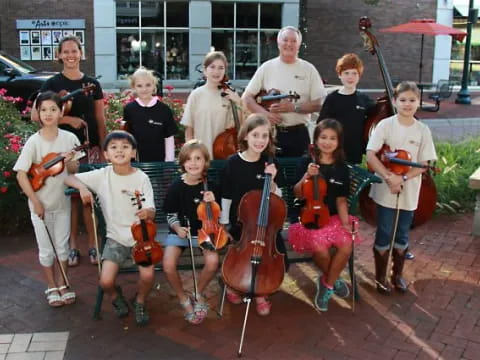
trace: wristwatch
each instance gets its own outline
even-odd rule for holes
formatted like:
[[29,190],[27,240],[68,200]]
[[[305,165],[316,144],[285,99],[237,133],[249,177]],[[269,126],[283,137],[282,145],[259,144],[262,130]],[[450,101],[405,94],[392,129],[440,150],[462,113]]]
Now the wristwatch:
[[403,175],[402,178],[405,183],[408,179],[408,176],[407,175]]
[[296,103],[295,105],[294,103],[294,109],[295,113],[300,113],[300,104]]

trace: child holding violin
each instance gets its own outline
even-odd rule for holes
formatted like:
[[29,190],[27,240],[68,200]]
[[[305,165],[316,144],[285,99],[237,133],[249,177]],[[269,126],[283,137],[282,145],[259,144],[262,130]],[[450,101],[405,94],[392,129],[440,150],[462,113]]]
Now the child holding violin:
[[[102,264],[100,279],[100,285],[106,294],[111,298],[115,313],[120,318],[127,316],[129,312],[129,306],[123,295],[120,287],[115,285],[116,278],[120,267],[134,266],[131,250],[135,243],[130,226],[138,220],[153,220],[155,216],[155,211],[153,191],[151,183],[147,175],[138,168],[132,167],[131,162],[136,155],[137,144],[135,138],[126,131],[117,130],[108,134],[103,145],[104,155],[111,165],[92,171],[71,175],[64,181],[67,185],[78,189],[83,203],[90,204],[94,201],[91,190],[98,196],[105,220],[107,237],[101,258]],[[150,318],[145,303],[154,281],[154,265],[138,266],[139,274],[138,291],[132,302],[135,314],[135,320],[138,325],[144,325],[148,323]],[[137,209],[137,204],[132,202],[132,196],[137,191],[144,197],[142,209]]]
[[[60,119],[59,127],[75,134],[83,145],[87,140],[90,146],[88,150],[88,161],[92,163],[104,161],[100,146],[106,135],[106,130],[102,87],[98,80],[81,72],[80,65],[83,55],[81,41],[73,35],[62,38],[58,45],[58,60],[62,67],[62,71],[49,79],[42,85],[40,92],[50,90],[58,93],[62,96],[92,84],[95,88],[90,92],[79,94],[72,99],[71,110]],[[70,243],[69,266],[79,265],[80,255],[79,247],[77,243],[79,210],[80,202],[76,196],[72,196],[72,209]],[[88,236],[88,251],[91,264],[97,264],[97,256],[95,246],[95,240],[93,232],[93,226],[89,206],[82,209],[84,222]],[[31,114],[32,121],[38,121],[38,115],[34,107]]]
[[124,113],[125,129],[134,135],[138,142],[138,153],[139,161],[143,162],[166,161],[174,161],[175,157],[174,140],[174,136],[177,132],[177,126],[170,108],[158,99],[156,92],[158,84],[158,79],[153,73],[153,71],[140,67],[129,78],[130,84],[135,93],[136,97],[134,101],[127,104],[123,109]]
[[199,229],[203,226],[197,215],[197,208],[201,201],[208,202],[216,201],[213,191],[203,191],[210,162],[210,157],[206,146],[198,140],[194,139],[186,142],[181,148],[178,161],[182,171],[182,175],[173,181],[168,190],[164,204],[164,209],[167,214],[167,219],[169,227],[169,233],[163,242],[164,248],[163,267],[168,281],[176,293],[184,312],[185,321],[195,324],[201,323],[207,315],[209,307],[204,295],[202,294],[214,276],[218,268],[219,258],[217,252],[200,245],[204,258],[204,264],[198,283],[198,291],[195,299],[191,299],[185,292],[177,268],[178,260],[184,249],[189,246],[187,236],[191,237],[192,247],[199,247],[198,236]]
[[[403,150],[410,153],[412,162],[424,164],[436,159],[436,153],[430,129],[414,117],[420,102],[420,92],[415,83],[406,81],[399,84],[395,89],[393,102],[398,113],[379,122],[376,127],[367,145],[367,161],[376,174],[382,178],[384,182],[371,185],[370,196],[377,205],[377,227],[374,246],[373,250],[374,254],[377,291],[383,294],[391,293],[391,287],[387,275],[390,252],[391,250],[393,263],[391,282],[396,289],[401,292],[407,291],[407,284],[403,276],[405,256],[409,246],[409,231],[412,223],[414,212],[418,204],[422,174],[426,169],[415,167],[405,167],[405,172],[395,173],[379,159],[378,154],[386,144],[392,151]],[[397,227],[393,230],[395,222],[398,215]]]
[[[243,195],[252,190],[262,190],[264,185],[264,175],[267,173],[272,175],[273,183],[270,190],[281,197],[281,188],[286,182],[277,160],[273,159],[275,153],[274,138],[272,125],[263,114],[250,114],[241,127],[238,136],[239,152],[229,157],[222,176],[222,199],[221,204],[222,210],[220,222],[229,228],[229,232],[235,241],[239,241],[241,236],[242,228],[238,220],[238,206]],[[267,297],[256,297],[256,310],[259,315],[265,316],[270,313],[272,305]],[[231,289],[227,289],[227,299],[234,304],[242,303],[241,295]],[[285,254],[285,262],[288,266],[286,255],[286,248],[279,232],[276,239],[276,245],[279,252]],[[269,165],[269,159],[274,160]]]
[[[345,299],[349,294],[349,289],[345,282],[339,277],[347,262],[352,252],[352,222],[358,222],[358,219],[348,214],[347,198],[349,193],[349,171],[344,162],[343,141],[343,130],[339,121],[332,119],[323,119],[315,128],[313,138],[313,149],[311,157],[303,157],[299,162],[297,168],[297,176],[298,180],[294,187],[294,193],[297,198],[305,198],[306,182],[320,181],[319,187],[324,189],[323,199],[325,210],[322,214],[323,218],[318,219],[321,223],[295,223],[290,226],[288,232],[289,242],[295,251],[312,253],[314,262],[323,274],[316,281],[317,290],[314,300],[314,306],[320,311],[328,311],[328,304],[330,299],[334,294]],[[333,255],[329,252],[331,247],[335,247],[336,251]],[[315,199],[306,199],[307,202]]]
[[[13,170],[17,172],[17,180],[22,190],[28,198],[28,203],[39,251],[39,261],[43,269],[47,284],[46,294],[48,303],[52,308],[75,302],[76,294],[67,288],[66,277],[59,278],[55,270],[54,261],[55,253],[66,275],[67,270],[68,244],[70,233],[70,201],[64,192],[66,188],[63,183],[68,171],[74,171],[76,164],[73,160],[74,154],[71,150],[79,145],[79,139],[73,134],[58,128],[58,123],[62,116],[62,105],[59,96],[50,91],[39,94],[35,104],[42,128],[27,140],[14,166]],[[41,163],[43,158],[51,153],[57,153],[64,156],[65,169],[55,176],[50,176],[45,179],[43,186],[35,193],[29,180],[28,173],[32,165]]]
[[334,118],[342,124],[344,137],[344,148],[346,160],[351,163],[359,165],[362,161],[362,157],[365,151],[365,143],[363,139],[364,129],[367,116],[370,110],[375,106],[375,102],[368,96],[358,91],[357,86],[364,69],[363,62],[356,54],[350,53],[344,55],[337,60],[336,69],[337,74],[342,84],[341,88],[329,94],[322,105],[319,117],[318,122],[326,118]]
[[[241,123],[241,100],[238,94],[230,89],[222,89],[228,63],[224,53],[220,51],[213,51],[206,55],[203,62],[203,71],[206,79],[206,83],[191,92],[187,101],[181,124],[185,126],[185,137],[187,141],[194,138],[203,142],[207,148],[212,159],[213,157],[213,144],[217,136],[225,130],[234,126],[233,111],[236,111]],[[230,99],[236,105],[232,111],[232,105]]]

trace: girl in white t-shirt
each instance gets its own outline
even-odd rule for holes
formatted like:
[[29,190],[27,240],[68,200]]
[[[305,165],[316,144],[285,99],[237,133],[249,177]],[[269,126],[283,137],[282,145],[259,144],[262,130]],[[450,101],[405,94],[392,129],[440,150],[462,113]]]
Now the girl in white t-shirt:
[[[392,151],[404,150],[410,153],[412,162],[424,164],[436,159],[436,154],[430,130],[427,126],[416,120],[414,116],[419,106],[420,100],[420,92],[414,82],[402,82],[396,87],[394,97],[394,105],[399,113],[379,122],[367,144],[367,161],[376,173],[383,179],[382,183],[371,185],[370,197],[377,203],[377,228],[374,246],[374,255],[376,275],[377,291],[383,294],[387,294],[391,292],[390,281],[386,278],[390,246],[393,246],[392,256],[393,264],[391,282],[396,289],[401,292],[407,292],[407,283],[402,276],[405,258],[405,254],[408,250],[409,233],[414,213],[418,205],[421,183],[421,176],[425,169],[417,167],[410,167],[406,173],[402,174],[395,173],[383,164],[376,154],[387,144]],[[392,245],[393,225],[397,222],[397,226],[394,240]],[[396,220],[398,208],[398,223]]]
[[235,92],[229,89],[221,90],[221,85],[224,80],[225,75],[228,64],[227,60],[223,52],[215,51],[207,54],[203,62],[203,68],[206,84],[192,91],[187,101],[181,124],[185,126],[185,135],[186,141],[196,138],[206,145],[211,158],[213,159],[213,144],[217,136],[227,129],[234,126],[232,106],[229,100],[233,101],[237,114],[241,123],[241,99]]
[[[28,198],[32,221],[39,250],[39,261],[43,268],[48,287],[46,291],[48,304],[53,307],[57,307],[75,302],[76,295],[67,287],[63,278],[56,273],[54,261],[55,251],[66,274],[67,271],[68,243],[70,232],[70,199],[64,194],[65,188],[63,181],[67,174],[67,170],[75,172],[76,162],[72,161],[74,153],[72,149],[79,145],[79,140],[74,134],[58,128],[58,122],[62,115],[62,106],[59,96],[53,92],[47,91],[39,95],[36,101],[36,109],[39,115],[42,128],[28,139],[13,169],[17,174],[17,180],[22,190]],[[32,165],[41,163],[43,158],[50,153],[57,153],[64,158],[65,167],[60,174],[46,178],[43,186],[38,191],[34,191],[27,174]],[[53,242],[55,249],[51,248]],[[52,243],[48,237],[51,236]]]

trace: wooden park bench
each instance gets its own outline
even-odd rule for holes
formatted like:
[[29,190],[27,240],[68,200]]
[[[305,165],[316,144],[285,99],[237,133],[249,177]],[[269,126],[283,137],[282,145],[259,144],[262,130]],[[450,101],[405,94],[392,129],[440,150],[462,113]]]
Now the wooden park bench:
[[[155,199],[156,213],[156,223],[160,230],[157,237],[166,236],[167,229],[166,220],[166,215],[163,211],[163,204],[167,190],[173,179],[180,175],[180,170],[178,164],[174,162],[158,162],[156,163],[133,163],[133,166],[138,167],[148,175],[152,184]],[[380,178],[362,168],[349,165],[350,171],[350,193],[348,197],[349,211],[351,214],[355,214],[357,209],[357,204],[360,192],[367,186],[372,183],[381,182]],[[293,186],[296,179],[296,169],[299,158],[278,158],[279,162],[288,184],[282,188],[282,198],[286,201],[288,209],[287,221],[299,211],[294,206]],[[208,173],[208,179],[213,183],[220,184],[221,176],[221,172],[225,164],[225,160],[214,160],[211,163]],[[100,241],[100,253],[104,248],[106,228],[100,207],[97,202],[96,210],[98,221],[98,230]],[[289,250],[288,256],[290,263],[307,261],[311,261],[311,257],[299,254]],[[98,286],[97,298],[94,313],[94,318],[99,319],[103,297],[103,290]],[[179,260],[179,269],[185,269],[190,268],[190,259],[187,253]],[[84,172],[105,166],[105,164],[101,164],[87,165],[85,164],[81,166],[80,171]],[[352,271],[353,263],[353,258],[351,258],[349,263],[350,277],[354,279]],[[121,272],[128,272],[137,271],[135,267],[131,268],[121,269]],[[201,268],[203,257],[196,256],[200,258],[194,263]],[[356,285],[355,287],[355,297],[359,299]],[[161,263],[155,269],[162,270]],[[288,222],[286,222],[284,229],[288,229]],[[69,189],[66,193],[71,193],[73,189]]]
[[476,190],[476,200],[475,205],[473,225],[472,234],[475,236],[480,236],[480,192],[477,190],[480,190],[480,166],[469,178],[469,183],[468,185],[470,189]]

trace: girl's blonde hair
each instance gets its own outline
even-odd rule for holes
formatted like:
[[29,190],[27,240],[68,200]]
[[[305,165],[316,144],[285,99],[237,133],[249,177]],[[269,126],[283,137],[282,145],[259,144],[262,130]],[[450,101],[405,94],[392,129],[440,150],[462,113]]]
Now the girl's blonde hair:
[[182,147],[180,151],[178,156],[178,160],[182,173],[186,173],[186,169],[185,169],[184,165],[190,157],[192,152],[196,150],[199,150],[203,156],[205,160],[205,165],[203,171],[203,176],[206,177],[210,164],[210,156],[207,147],[201,141],[196,139],[193,139],[186,142]]
[[242,125],[239,131],[238,136],[238,143],[240,151],[246,151],[248,148],[248,143],[246,137],[251,131],[260,126],[268,126],[269,132],[269,143],[263,153],[269,156],[275,156],[275,147],[273,129],[268,119],[262,114],[254,113],[249,115]]
[[420,99],[420,91],[418,87],[415,82],[411,81],[401,81],[396,87],[394,91],[394,98],[397,98],[401,93],[405,92],[410,91],[414,92],[417,98]]
[[154,74],[153,70],[150,70],[142,66],[137,69],[133,74],[129,76],[129,83],[131,88],[134,88],[136,80],[140,77],[146,77],[152,81],[154,85],[153,95],[154,94],[156,94],[159,81],[157,77]]

